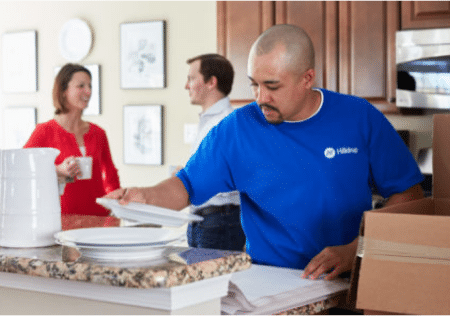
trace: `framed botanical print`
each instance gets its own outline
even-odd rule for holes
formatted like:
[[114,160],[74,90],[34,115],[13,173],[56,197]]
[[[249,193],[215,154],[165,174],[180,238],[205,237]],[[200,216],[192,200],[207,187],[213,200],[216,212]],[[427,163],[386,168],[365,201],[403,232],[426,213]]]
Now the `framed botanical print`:
[[165,59],[165,21],[150,21],[146,22],[125,23],[120,25],[120,80],[122,89],[141,89],[166,88]]
[[126,105],[123,112],[124,142],[124,164],[155,165],[162,165],[162,138],[162,105]]

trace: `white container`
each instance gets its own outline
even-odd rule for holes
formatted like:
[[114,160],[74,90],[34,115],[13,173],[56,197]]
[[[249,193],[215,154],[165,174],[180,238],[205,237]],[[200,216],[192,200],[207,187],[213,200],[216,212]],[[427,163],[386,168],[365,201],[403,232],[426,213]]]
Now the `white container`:
[[92,162],[92,157],[77,157],[75,159],[82,172],[82,176],[76,178],[79,180],[90,179],[91,179],[92,175],[92,166],[93,160]]
[[61,231],[61,211],[56,170],[54,162],[60,150],[52,148],[28,148],[25,149],[0,150],[0,246],[7,247],[43,247],[55,244],[54,234]]

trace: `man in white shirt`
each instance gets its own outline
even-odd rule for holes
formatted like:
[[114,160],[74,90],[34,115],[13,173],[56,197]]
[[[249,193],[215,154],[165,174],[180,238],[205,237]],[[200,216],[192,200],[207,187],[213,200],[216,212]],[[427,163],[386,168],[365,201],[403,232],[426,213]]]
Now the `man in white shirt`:
[[[192,145],[191,154],[195,153],[204,138],[212,128],[233,111],[228,95],[231,91],[234,75],[234,71],[230,62],[222,56],[217,54],[206,54],[191,58],[187,62],[190,66],[187,82],[185,87],[189,92],[191,104],[202,106],[196,138]],[[226,250],[243,250],[245,243],[245,236],[241,226],[240,217],[240,204],[239,191],[220,193],[201,205],[191,205],[191,212],[204,217],[203,221],[189,224],[187,233],[189,246],[201,248],[210,248]]]

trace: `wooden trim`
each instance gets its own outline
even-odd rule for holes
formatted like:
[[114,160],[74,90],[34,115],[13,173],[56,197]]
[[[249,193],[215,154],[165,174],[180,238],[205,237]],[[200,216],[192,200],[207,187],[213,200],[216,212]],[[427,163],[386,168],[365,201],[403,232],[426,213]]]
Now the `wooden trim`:
[[337,17],[338,15],[338,6],[337,2],[333,1],[326,1],[324,7],[324,12],[323,16],[325,17],[324,25],[325,35],[323,38],[324,41],[323,46],[325,49],[324,60],[324,70],[323,79],[325,87],[329,90],[338,91],[338,69],[339,65],[338,44],[338,21]]
[[276,1],[275,4],[275,24],[286,24],[287,22],[287,2],[285,1]]
[[351,63],[350,43],[351,37],[351,23],[350,19],[351,13],[351,3],[344,1],[339,1],[338,7],[339,13],[339,42],[338,40],[339,50],[338,49],[339,58],[338,87],[340,93],[351,94],[351,72],[350,70],[352,66]]
[[273,1],[262,1],[262,15],[261,19],[262,23],[262,28],[261,32],[265,31],[266,30],[275,24],[275,5]]
[[387,53],[386,58],[386,100],[391,103],[395,104],[397,80],[396,61],[396,33],[400,28],[400,22],[399,11],[400,3],[397,1],[387,1],[386,4],[387,5],[386,10],[386,30],[387,38],[386,49]]
[[237,100],[230,100],[231,105],[234,107],[241,107],[246,105],[255,101],[254,99],[241,99]]
[[226,1],[217,1],[216,3],[217,17],[217,53],[226,56],[227,39],[226,32]]
[[368,98],[367,98],[365,99],[369,102],[376,108],[381,112],[386,115],[387,114],[401,114],[400,110],[399,109],[394,103],[387,102],[384,100]]

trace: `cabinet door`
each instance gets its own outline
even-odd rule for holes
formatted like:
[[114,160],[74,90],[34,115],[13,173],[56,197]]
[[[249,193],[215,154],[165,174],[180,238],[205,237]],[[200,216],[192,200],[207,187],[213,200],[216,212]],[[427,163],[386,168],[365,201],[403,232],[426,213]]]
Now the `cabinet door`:
[[431,28],[450,27],[450,1],[401,1],[401,28],[404,29],[427,28]]
[[313,43],[315,51],[316,86],[336,91],[337,89],[337,67],[338,63],[337,38],[338,31],[337,18],[337,2],[333,1],[276,1],[275,18],[277,24],[292,24],[303,28],[310,37]]
[[356,95],[367,99],[374,104],[381,104],[393,106],[395,94],[396,75],[395,70],[395,32],[399,29],[398,8],[398,3],[393,1],[341,1],[339,7],[339,92]]
[[254,100],[250,87],[250,82],[247,76],[247,65],[248,55],[252,44],[262,32],[274,24],[274,3],[271,1],[217,1],[217,14],[218,22],[217,26],[218,48],[218,53],[226,57],[232,62],[235,72],[235,76],[232,90],[229,97],[234,105],[242,105],[253,101]]
[[248,53],[253,42],[267,28],[275,24],[292,24],[302,27],[311,36],[316,54],[316,86],[339,92],[356,95],[367,99],[385,113],[398,112],[394,102],[396,85],[395,56],[395,33],[400,27],[400,9],[398,1],[227,1],[217,1],[218,25],[218,52],[230,59],[236,71],[235,80],[230,97],[234,105],[241,105],[253,100],[247,76],[247,65]]

